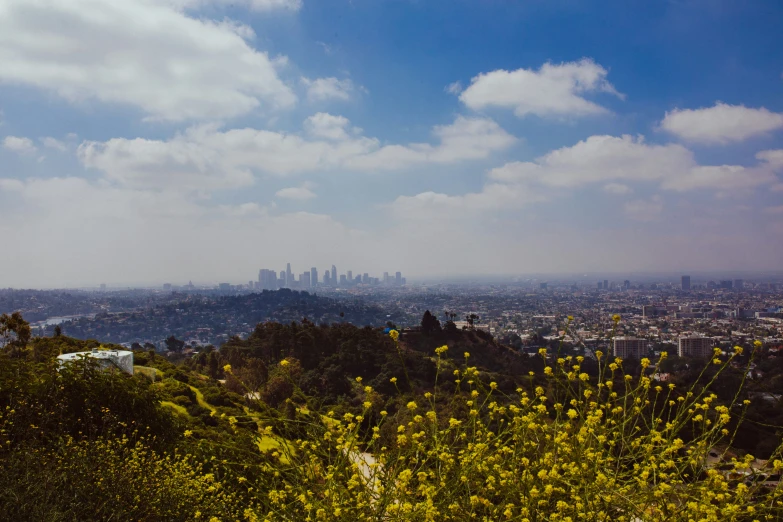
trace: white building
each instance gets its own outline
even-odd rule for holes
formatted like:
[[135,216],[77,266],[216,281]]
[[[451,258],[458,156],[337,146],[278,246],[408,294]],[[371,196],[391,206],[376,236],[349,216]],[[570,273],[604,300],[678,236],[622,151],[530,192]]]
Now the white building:
[[649,356],[648,343],[647,339],[642,339],[629,337],[616,337],[613,341],[613,353],[614,357],[639,359]]
[[105,350],[93,349],[92,351],[86,352],[77,352],[59,355],[57,358],[61,367],[65,364],[82,358],[89,357],[97,360],[100,367],[103,368],[115,367],[131,375],[134,373],[133,364],[133,352],[122,350]]

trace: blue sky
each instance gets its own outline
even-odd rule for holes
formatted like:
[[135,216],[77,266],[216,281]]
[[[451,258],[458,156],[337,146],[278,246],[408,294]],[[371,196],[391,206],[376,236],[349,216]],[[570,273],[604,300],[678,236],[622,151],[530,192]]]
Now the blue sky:
[[0,0],[0,229],[15,245],[0,252],[0,286],[47,287],[252,279],[259,268],[293,264],[295,271],[332,266],[362,272],[402,271],[411,276],[593,271],[780,270],[783,256],[783,48],[779,45],[783,6],[775,1],[672,0],[667,2],[312,0]]

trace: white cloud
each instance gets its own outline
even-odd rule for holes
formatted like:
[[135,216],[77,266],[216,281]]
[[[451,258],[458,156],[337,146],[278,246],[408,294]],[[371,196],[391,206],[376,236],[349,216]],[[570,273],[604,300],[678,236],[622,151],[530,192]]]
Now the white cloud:
[[266,53],[255,50],[246,43],[247,30],[232,22],[224,23],[190,17],[172,2],[149,0],[132,0],[120,2],[109,0],[73,0],[66,2],[48,2],[21,0],[6,0],[0,10],[0,80],[44,89],[75,103],[94,100],[138,107],[152,119],[173,120],[230,118],[261,108],[284,108],[294,104],[297,98],[278,76],[275,63]]
[[[449,195],[430,191],[411,196],[400,196],[390,206],[399,218],[424,219],[470,217],[476,213],[519,208],[530,203],[554,199],[566,189],[574,189],[585,185],[601,183],[605,192],[616,194],[629,194],[635,190],[627,183],[653,185],[662,189],[680,192],[695,190],[712,190],[717,196],[744,193],[761,186],[774,185],[777,181],[776,170],[783,170],[783,158],[778,151],[764,151],[758,154],[759,164],[752,167],[732,165],[705,166],[697,164],[691,151],[677,144],[657,145],[645,144],[643,137],[592,136],[576,144],[552,151],[531,162],[512,162],[489,171],[487,183],[480,192],[457,195]],[[649,200],[639,199],[627,202],[622,206],[627,216],[640,221],[652,221],[660,215],[664,207],[661,198],[657,196]]]
[[717,191],[726,190],[749,189],[776,181],[775,171],[783,166],[777,164],[777,151],[765,151],[758,156],[762,162],[754,167],[731,165],[703,166],[697,164],[691,151],[677,144],[656,145],[646,144],[641,136],[636,138],[626,135],[621,137],[605,136],[592,136],[573,145],[552,151],[532,162],[513,162],[492,170],[489,175],[492,180],[508,183],[534,183],[551,187],[569,188],[597,182],[620,181],[655,182],[665,189],[677,191],[704,189]]
[[168,0],[168,3],[178,7],[197,8],[212,4],[223,4],[243,6],[252,10],[263,12],[268,11],[283,10],[296,11],[300,10],[303,4],[302,0]]
[[35,153],[37,149],[29,138],[12,136],[6,136],[3,141],[3,147],[8,150],[22,154],[30,154]]
[[404,168],[415,164],[432,163],[448,164],[464,160],[486,158],[491,152],[506,149],[518,140],[509,134],[493,120],[486,118],[467,118],[459,115],[452,124],[433,127],[433,134],[439,141],[438,145],[423,143],[414,143],[406,145],[388,145],[364,155],[349,158],[345,165],[351,168],[370,170],[381,169],[386,170]]
[[635,200],[627,202],[623,205],[624,213],[630,218],[639,221],[649,222],[657,220],[663,211],[663,205],[659,196],[654,196],[649,200]]
[[740,105],[730,105],[718,102],[714,107],[695,109],[675,109],[671,112],[667,112],[661,124],[661,128],[687,141],[708,144],[723,144],[742,141],[783,128],[783,114],[772,112],[763,107],[758,109],[750,108]]
[[311,189],[313,184],[305,183],[302,186],[285,188],[276,192],[276,196],[279,198],[300,201],[306,201],[315,198],[316,194]]
[[350,100],[356,90],[352,80],[348,79],[340,80],[334,77],[320,78],[313,80],[303,77],[302,76],[301,81],[307,89],[307,96],[310,101],[322,101],[332,99],[347,101]]
[[435,126],[433,133],[438,141],[436,145],[426,143],[380,146],[379,140],[360,136],[346,138],[335,129],[347,126],[347,121],[324,113],[313,120],[308,119],[305,125],[309,132],[329,134],[331,139],[305,139],[296,135],[250,128],[221,131],[214,125],[195,126],[167,141],[117,138],[104,142],[85,142],[79,146],[77,154],[84,165],[104,171],[109,179],[130,187],[139,188],[175,187],[192,190],[206,190],[246,186],[253,182],[253,172],[263,172],[280,175],[342,168],[371,171],[393,170],[429,163],[449,164],[461,161],[484,158],[494,151],[508,147],[516,140],[490,119],[457,117],[451,125]]
[[532,114],[543,117],[556,116],[585,116],[608,112],[605,108],[585,99],[583,95],[587,93],[604,92],[622,97],[606,79],[608,71],[588,58],[578,61],[559,64],[546,63],[537,70],[529,69],[518,69],[513,71],[499,70],[481,74],[473,78],[470,85],[460,94],[460,100],[469,108],[478,110],[488,107],[511,108],[519,118]]
[[445,91],[446,92],[451,94],[458,95],[463,91],[463,88],[461,82],[457,81],[456,81],[446,86]]
[[612,194],[621,195],[629,194],[633,192],[633,189],[626,185],[618,183],[609,183],[603,186],[603,190],[608,193]]
[[342,116],[335,116],[327,113],[319,112],[307,118],[304,123],[304,129],[310,135],[317,138],[323,138],[333,140],[343,140],[350,139],[346,129],[350,123],[348,119]]
[[67,145],[63,142],[52,137],[44,137],[40,139],[40,140],[43,145],[48,148],[54,149],[58,151],[63,152],[67,151],[68,149]]

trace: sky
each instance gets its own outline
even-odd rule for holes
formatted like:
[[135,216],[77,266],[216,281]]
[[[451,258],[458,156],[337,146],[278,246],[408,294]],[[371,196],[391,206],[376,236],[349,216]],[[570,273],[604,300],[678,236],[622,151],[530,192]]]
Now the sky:
[[525,0],[0,0],[0,235],[0,287],[47,288],[252,280],[261,268],[283,269],[289,261],[295,273],[337,265],[339,272],[401,272],[408,277],[579,272],[783,270],[783,3],[776,1],[691,0],[645,1]]

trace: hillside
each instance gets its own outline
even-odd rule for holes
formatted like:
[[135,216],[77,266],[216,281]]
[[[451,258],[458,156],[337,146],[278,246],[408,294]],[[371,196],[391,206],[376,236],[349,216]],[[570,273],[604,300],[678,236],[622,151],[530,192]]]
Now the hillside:
[[[711,388],[743,358],[741,351],[708,367],[705,378],[667,390],[651,385],[658,369],[644,364],[624,370],[617,362],[590,362],[577,356],[558,360],[550,354],[521,355],[480,332],[446,329],[385,334],[381,329],[344,324],[318,325],[310,322],[258,324],[247,339],[232,339],[218,351],[208,348],[176,364],[152,351],[136,351],[134,376],[117,371],[101,371],[88,360],[58,369],[54,359],[58,353],[117,347],[63,336],[31,339],[17,317],[0,357],[0,509],[9,520],[383,520],[420,521],[481,519],[490,520],[715,520],[755,520],[778,520],[783,512],[780,437],[769,449],[770,460],[759,460],[730,449],[736,441],[730,431],[742,417],[742,394],[724,405]],[[656,417],[667,419],[665,426],[649,422]]]
[[81,339],[100,339],[106,342],[120,343],[147,342],[162,345],[162,340],[172,335],[187,341],[194,340],[203,345],[212,344],[218,346],[234,335],[245,335],[251,332],[257,323],[269,321],[287,323],[305,318],[318,324],[347,323],[362,325],[384,326],[387,321],[398,321],[402,316],[393,310],[387,311],[375,306],[369,306],[359,301],[339,300],[308,293],[284,289],[244,295],[219,297],[199,295],[183,295],[181,300],[151,307],[142,311],[113,314],[99,314],[94,319],[82,318],[62,324],[64,334]]

